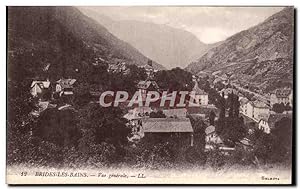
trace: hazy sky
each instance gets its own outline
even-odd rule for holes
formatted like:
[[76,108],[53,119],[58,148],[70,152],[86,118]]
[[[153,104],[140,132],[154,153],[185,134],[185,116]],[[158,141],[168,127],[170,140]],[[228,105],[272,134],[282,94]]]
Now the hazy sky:
[[134,20],[157,23],[158,24],[164,24],[189,31],[198,37],[202,42],[211,43],[221,41],[236,33],[249,28],[261,22],[273,14],[281,10],[283,7],[85,7],[83,8],[98,12],[115,20]]

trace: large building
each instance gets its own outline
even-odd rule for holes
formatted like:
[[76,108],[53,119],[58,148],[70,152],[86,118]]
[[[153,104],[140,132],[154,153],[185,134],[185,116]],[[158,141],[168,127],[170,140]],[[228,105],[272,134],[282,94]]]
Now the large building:
[[194,144],[194,137],[193,133],[194,133],[190,120],[191,119],[185,118],[149,118],[143,120],[142,123],[141,131],[140,132],[142,137],[157,136],[168,138],[169,137],[176,136],[176,137],[180,136],[190,145],[188,146],[193,146]]
[[50,81],[48,80],[44,81],[33,81],[31,85],[31,88],[30,93],[31,93],[33,97],[37,97],[42,94],[42,93],[50,88]]
[[264,103],[260,101],[257,100],[251,103],[253,103],[253,118],[257,121],[261,120],[260,119],[265,117],[270,114],[270,107]]
[[[268,134],[271,133],[272,129],[276,128],[275,127],[275,123],[279,121],[284,118],[292,118],[292,115],[290,114],[273,114],[269,115],[269,117],[263,118],[259,121],[258,126],[258,128],[262,130],[266,133]],[[290,126],[285,126],[288,127]]]
[[247,115],[247,108],[248,108],[247,104],[249,101],[247,98],[243,97],[239,100],[240,102],[240,113],[244,114],[242,115]]
[[148,63],[142,66],[140,66],[140,68],[144,68],[146,72],[148,79],[153,79],[154,77],[154,73],[155,73],[159,70],[154,69],[151,59],[150,61],[149,59]]
[[159,91],[159,87],[155,81],[151,80],[144,80],[146,81],[141,81],[137,84],[137,88],[138,88],[140,94],[141,94],[143,100],[144,102],[147,96],[148,91]]
[[203,90],[199,88],[198,83],[197,81],[196,81],[194,86],[190,94],[191,98],[193,99],[195,104],[200,105],[208,105],[208,93],[207,93]]
[[277,103],[279,104],[282,103],[286,105],[287,104],[289,104],[291,107],[293,103],[293,91],[291,89],[287,88],[282,88],[284,89],[278,89],[271,93],[270,98],[270,102],[271,106],[272,106]]
[[56,82],[56,92],[60,94],[60,96],[65,95],[73,95],[73,91],[74,85],[76,81],[76,79],[61,79]]
[[187,109],[185,108],[176,108],[174,109],[166,109],[162,110],[163,112],[166,116],[166,117],[171,118],[186,118],[187,116]]
[[262,102],[258,100],[253,101],[249,101],[243,100],[239,103],[241,103],[240,108],[240,112],[244,115],[248,117],[257,122],[262,118],[263,118],[269,115],[270,114],[270,110],[269,106]]

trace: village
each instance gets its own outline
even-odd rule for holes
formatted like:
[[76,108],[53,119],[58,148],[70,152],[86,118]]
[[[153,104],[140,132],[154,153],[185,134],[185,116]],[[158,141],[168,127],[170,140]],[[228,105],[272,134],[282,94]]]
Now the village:
[[[246,128],[246,134],[240,139],[232,145],[228,145],[228,140],[218,134],[216,124],[220,116],[220,109],[215,102],[210,102],[209,93],[199,87],[203,78],[193,75],[192,81],[194,85],[189,95],[195,106],[173,107],[166,105],[162,107],[153,105],[132,107],[128,109],[123,117],[128,120],[127,126],[131,128],[131,135],[127,137],[129,142],[136,145],[142,139],[148,136],[166,136],[170,137],[175,136],[180,136],[184,138],[187,147],[193,147],[195,143],[197,134],[195,127],[192,123],[192,120],[199,120],[203,122],[205,127],[201,135],[205,135],[205,152],[217,149],[225,154],[229,154],[234,151],[237,146],[245,148],[253,148],[253,142],[247,137],[252,134],[256,130],[260,130],[269,135],[275,127],[277,122],[284,118],[292,119],[293,91],[288,88],[283,88],[277,89],[268,95],[264,95],[264,99],[249,97],[242,91],[231,84],[229,78],[222,80],[216,78],[213,82],[209,84],[210,88],[217,92],[225,101],[232,95],[238,96],[239,107],[238,116],[243,118]],[[30,94],[39,101],[37,101],[38,109],[34,110],[31,114],[37,117],[44,111],[48,109],[55,109],[59,110],[72,109],[72,98],[74,95],[73,90],[76,85],[76,79],[69,78],[65,79],[62,78],[52,85],[49,80],[36,80],[32,81]],[[144,103],[149,91],[153,91],[162,92],[156,81],[154,80],[154,76],[157,71],[149,63],[139,68],[145,69],[147,76],[146,80],[138,82],[136,89],[140,94]],[[108,72],[126,74],[127,70],[126,63],[123,62],[116,65],[110,65]],[[224,115],[228,116],[228,110],[226,110]],[[171,91],[166,97],[172,95]],[[265,99],[268,99],[267,103]]]

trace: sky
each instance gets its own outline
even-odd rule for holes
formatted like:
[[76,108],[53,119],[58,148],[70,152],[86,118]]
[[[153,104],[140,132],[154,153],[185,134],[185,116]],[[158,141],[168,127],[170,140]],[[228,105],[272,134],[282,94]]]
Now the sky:
[[156,6],[146,7],[141,6],[131,7],[126,7],[80,7],[88,10],[95,11],[109,17],[114,20],[133,20],[156,23],[157,24],[164,24],[173,27],[183,29],[192,33],[204,43],[212,43],[222,41],[236,33],[249,28],[260,23],[273,14],[283,9],[283,7],[160,7]]

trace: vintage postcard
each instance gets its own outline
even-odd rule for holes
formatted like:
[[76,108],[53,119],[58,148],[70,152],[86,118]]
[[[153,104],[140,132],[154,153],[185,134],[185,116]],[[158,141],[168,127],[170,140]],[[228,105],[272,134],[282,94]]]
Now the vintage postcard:
[[222,7],[186,6],[124,6],[60,7],[8,6],[7,11],[7,162],[6,180],[8,184],[213,184],[293,184],[294,130],[293,119],[294,100],[294,7]]

